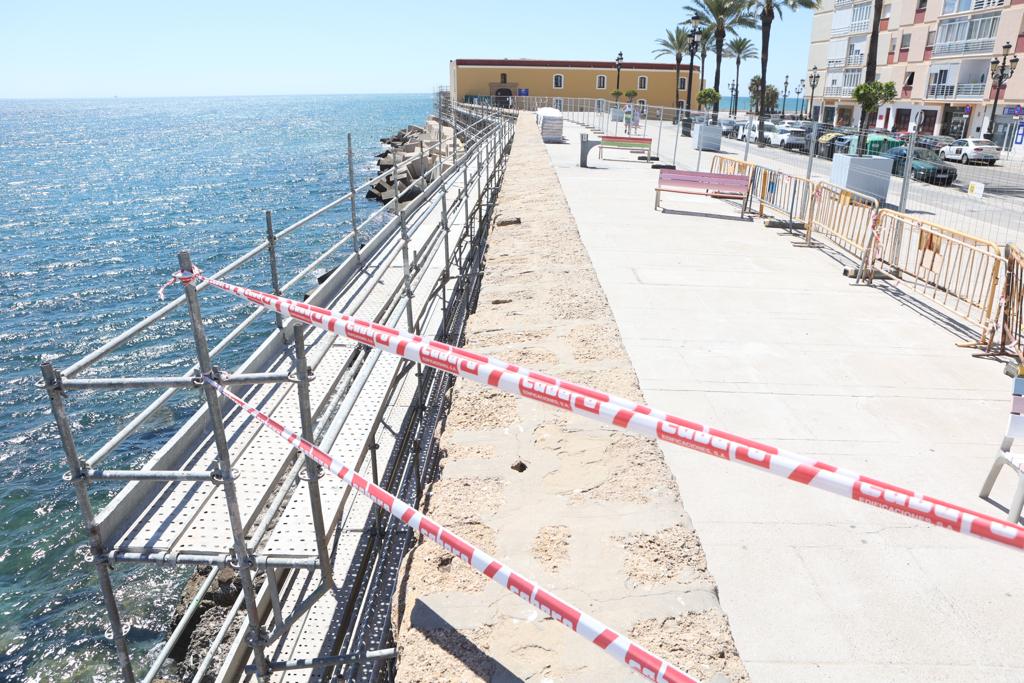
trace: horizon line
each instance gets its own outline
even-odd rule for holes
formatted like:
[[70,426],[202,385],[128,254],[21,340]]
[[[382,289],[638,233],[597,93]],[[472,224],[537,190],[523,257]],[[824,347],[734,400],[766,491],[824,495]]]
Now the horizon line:
[[292,97],[317,96],[356,96],[379,95],[431,95],[436,91],[408,91],[404,92],[317,92],[295,93],[279,93],[269,94],[265,93],[247,94],[181,94],[159,95],[89,95],[67,96],[0,96],[0,102],[15,101],[48,101],[71,100],[162,99],[191,98]]

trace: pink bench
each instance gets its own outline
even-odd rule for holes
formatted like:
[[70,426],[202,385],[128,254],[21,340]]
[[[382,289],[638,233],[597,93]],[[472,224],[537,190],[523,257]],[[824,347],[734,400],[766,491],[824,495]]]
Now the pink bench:
[[656,210],[661,208],[661,192],[685,194],[693,194],[720,198],[740,200],[740,215],[744,217],[749,189],[749,178],[745,175],[721,174],[663,169],[659,173],[658,185],[655,190],[656,194],[655,205]]

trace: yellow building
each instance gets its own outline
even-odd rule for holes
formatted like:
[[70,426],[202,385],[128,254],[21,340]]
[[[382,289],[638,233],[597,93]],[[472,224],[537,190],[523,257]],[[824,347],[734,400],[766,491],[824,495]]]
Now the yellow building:
[[[463,101],[470,97],[489,97],[499,103],[505,98],[513,96],[524,96],[560,98],[592,98],[613,100],[611,93],[616,89],[617,74],[615,61],[571,61],[515,59],[456,59],[450,62],[450,89],[456,100]],[[675,87],[675,61],[661,63],[624,61],[618,79],[618,89],[623,92],[637,90],[636,102],[640,105],[674,107],[686,100],[689,66],[688,61],[681,66],[677,91]],[[700,87],[699,67],[694,65],[690,108],[694,108]]]

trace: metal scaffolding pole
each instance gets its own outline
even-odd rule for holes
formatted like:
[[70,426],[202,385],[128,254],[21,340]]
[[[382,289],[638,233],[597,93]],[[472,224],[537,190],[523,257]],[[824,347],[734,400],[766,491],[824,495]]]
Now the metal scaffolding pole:
[[[278,273],[278,267],[276,255],[276,238],[273,227],[272,220],[272,212],[269,210],[265,210],[265,219],[268,249],[268,257],[271,275],[271,282],[274,294],[281,296],[281,291]],[[283,333],[283,319],[280,313],[275,313],[275,324],[278,330]]]
[[359,242],[359,238],[357,224],[356,203],[354,177],[354,169],[352,139],[351,133],[347,133],[347,154],[350,202],[351,224],[353,243],[353,249],[357,262],[362,266],[361,257],[361,252],[362,246]]
[[[332,567],[329,557],[318,479],[323,475],[323,467],[310,458],[304,458],[310,505],[322,580],[323,584],[328,587],[334,587]],[[307,362],[304,340],[304,329],[302,325],[296,325],[293,331],[296,362],[296,373],[298,377],[298,392],[302,437],[312,443],[314,439],[312,414],[310,401],[309,388],[311,377]]]
[[110,576],[109,563],[103,560],[105,553],[95,520],[95,516],[88,495],[88,483],[83,471],[85,464],[79,455],[65,406],[60,373],[54,369],[51,363],[47,362],[42,365],[42,373],[69,470],[71,482],[74,487],[86,529],[90,537],[90,549],[97,572],[103,599],[111,626],[111,637],[114,643],[122,676],[127,683],[134,683],[135,678],[125,637],[126,631],[122,622]]
[[[258,680],[265,681],[268,673],[267,661],[263,649],[263,634],[251,569],[252,559],[245,543],[244,530],[241,521],[231,464],[230,453],[226,438],[220,402],[216,390],[208,384],[203,385],[213,434],[217,450],[230,527],[232,532],[234,557],[237,564],[249,622],[248,645],[252,647]],[[191,281],[183,281],[200,370],[203,377],[213,374],[197,292]],[[193,267],[188,251],[178,254],[180,273],[193,273]]]

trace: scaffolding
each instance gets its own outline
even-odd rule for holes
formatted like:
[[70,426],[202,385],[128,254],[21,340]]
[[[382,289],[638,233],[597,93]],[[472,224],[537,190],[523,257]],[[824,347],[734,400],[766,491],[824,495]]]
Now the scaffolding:
[[[346,465],[410,504],[418,505],[424,487],[437,473],[437,435],[450,398],[453,377],[277,316],[274,330],[235,371],[226,372],[213,363],[264,311],[253,311],[212,346],[205,332],[200,295],[206,284],[186,282],[183,294],[61,371],[46,362],[41,370],[66,458],[68,471],[89,537],[88,555],[96,570],[122,678],[153,682],[186,632],[219,571],[210,570],[161,649],[139,679],[126,637],[128,630],[114,591],[115,563],[231,568],[242,586],[190,680],[320,680],[342,675],[348,680],[389,680],[395,671],[389,608],[400,564],[413,535],[299,453],[219,396],[202,378],[213,378],[284,424],[300,424],[303,437],[342,458]],[[347,255],[305,296],[305,301],[453,344],[461,344],[466,318],[476,305],[489,226],[514,129],[512,114],[495,108],[453,104],[444,90],[436,93],[437,142],[419,146],[419,155],[356,187],[350,135],[348,139],[349,191],[277,233],[270,212],[265,212],[266,239],[210,276],[220,278],[266,255],[274,294],[289,293],[340,252]],[[153,329],[154,324],[184,307],[194,340],[195,363],[185,375],[168,377],[82,377],[91,366]],[[163,389],[88,458],[79,453],[66,404],[67,391]],[[181,390],[203,391],[205,401],[139,469],[105,469],[102,464]],[[332,211],[349,213],[350,230],[282,285],[279,270],[280,241]],[[386,179],[395,186],[394,198],[362,222],[356,222],[356,194]],[[414,161],[427,171],[420,176],[421,192],[409,202],[400,201],[399,176]],[[97,482],[125,483],[101,509],[89,488]],[[194,272],[190,254],[181,253],[177,265],[181,272]],[[389,220],[371,236],[371,228],[381,216]]]

